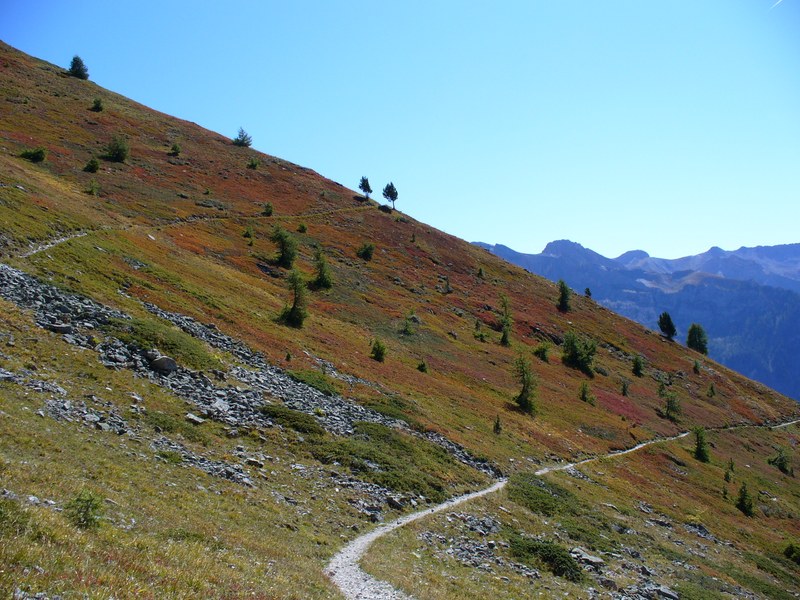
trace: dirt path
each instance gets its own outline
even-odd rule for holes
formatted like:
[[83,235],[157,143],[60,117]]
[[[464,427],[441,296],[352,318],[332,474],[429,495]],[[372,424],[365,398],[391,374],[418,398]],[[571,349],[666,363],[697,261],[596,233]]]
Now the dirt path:
[[[434,507],[406,515],[356,538],[349,543],[333,557],[326,567],[326,572],[348,600],[413,600],[412,597],[394,588],[386,582],[378,580],[361,569],[358,563],[374,541],[395,530],[421,518],[453,508],[461,504],[497,491],[505,487],[507,480],[503,479],[482,490],[454,498]],[[677,435],[665,438],[656,438],[621,451],[617,451],[575,462],[541,468],[534,473],[539,476],[553,472],[565,470],[605,458],[612,458],[634,452],[653,444],[673,441],[688,436],[692,431],[686,431]],[[752,426],[758,427],[781,428],[800,423],[800,418],[775,425],[739,425],[709,429],[710,430],[726,430]]]
[[[375,579],[360,568],[359,561],[374,541],[395,530],[421,518],[447,510],[464,503],[497,491],[505,487],[507,480],[503,479],[481,490],[454,498],[434,507],[403,516],[354,539],[335,555],[327,565],[326,572],[348,600],[411,600],[411,597],[396,589],[386,582]],[[536,475],[565,470],[604,458],[610,458],[630,453],[652,444],[676,440],[689,435],[688,431],[671,437],[649,440],[626,450],[618,451],[577,462],[545,467],[536,471]]]
[[88,232],[83,231],[66,236],[51,240],[36,246],[19,255],[22,258],[27,258],[40,252],[45,251],[70,240],[86,236]]

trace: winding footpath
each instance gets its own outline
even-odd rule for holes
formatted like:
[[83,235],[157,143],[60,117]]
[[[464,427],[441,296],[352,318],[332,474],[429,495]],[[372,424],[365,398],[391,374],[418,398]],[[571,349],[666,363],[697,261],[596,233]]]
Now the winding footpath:
[[[403,516],[354,539],[332,557],[326,568],[326,573],[348,600],[413,600],[412,597],[396,589],[386,582],[378,580],[361,569],[359,562],[373,542],[393,531],[410,523],[430,515],[454,508],[456,506],[500,490],[506,486],[508,479],[502,479],[488,487],[478,491],[456,497],[434,507]],[[615,457],[635,452],[650,445],[677,440],[687,436],[692,432],[686,431],[677,435],[664,438],[654,438],[627,449],[589,458],[581,461],[545,467],[535,471],[535,475],[540,476],[548,473],[566,470],[602,459]],[[775,429],[800,423],[799,419],[771,426]]]

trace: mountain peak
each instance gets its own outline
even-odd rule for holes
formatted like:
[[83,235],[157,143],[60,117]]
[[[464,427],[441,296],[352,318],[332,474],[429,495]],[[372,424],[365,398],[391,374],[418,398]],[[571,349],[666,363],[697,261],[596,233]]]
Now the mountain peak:
[[562,240],[558,240],[548,243],[542,252],[543,255],[559,257],[564,256],[573,256],[584,253],[588,250],[579,243],[564,239]]
[[637,261],[644,260],[650,258],[650,255],[646,251],[640,250],[632,250],[624,253],[615,259],[616,261],[624,264],[628,264]]

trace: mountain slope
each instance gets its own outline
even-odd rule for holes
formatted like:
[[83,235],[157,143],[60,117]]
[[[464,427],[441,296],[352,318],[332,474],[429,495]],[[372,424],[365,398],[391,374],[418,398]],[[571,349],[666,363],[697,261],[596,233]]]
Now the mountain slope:
[[[498,472],[520,477],[542,463],[581,459],[699,426],[762,425],[788,419],[798,411],[794,402],[583,298],[575,298],[570,313],[555,310],[556,286],[399,212],[391,212],[304,167],[231,144],[228,138],[149,109],[88,82],[68,77],[63,70],[0,44],[0,149],[0,242],[3,255],[0,324],[0,470],[4,492],[0,504],[0,589],[4,593],[88,594],[118,597],[339,597],[322,568],[341,545],[374,522],[488,484]],[[686,466],[687,479],[666,480],[657,466],[643,464],[638,492],[676,521],[690,510],[696,487],[715,519],[714,532],[785,571],[776,542],[798,538],[796,483],[766,463],[776,443],[790,448],[793,432],[770,433],[761,427],[747,447],[718,453],[710,466]],[[302,328],[287,327],[278,317],[291,298],[288,270],[277,264],[271,235],[278,224],[298,242],[297,270],[308,280],[314,277],[316,251],[322,248],[333,276],[332,289],[309,289],[308,317]],[[719,464],[730,456],[739,464],[758,464],[740,479],[779,498],[782,513],[764,513],[742,532],[741,518],[718,492]],[[597,535],[595,487],[576,479],[574,523],[562,544]],[[493,518],[503,521],[504,536],[537,534],[543,525],[522,500],[507,496]],[[562,365],[559,346],[570,330],[598,344],[593,374]],[[515,360],[528,359],[537,385],[535,417],[516,410]],[[739,573],[727,576],[749,589],[773,584],[755,559],[735,557]],[[540,585],[507,571],[485,585],[481,592],[512,598],[518,585]],[[532,564],[550,589],[583,590],[595,585],[593,573],[578,587]],[[103,159],[104,147],[116,136],[126,137],[131,153],[123,163]],[[504,295],[512,312],[511,347],[499,345]],[[632,461],[623,473],[606,473],[609,489],[622,490],[639,465]],[[662,417],[666,395],[675,394],[683,407],[677,422]],[[104,515],[98,528],[84,527],[76,513]],[[387,347],[382,363],[369,356],[376,338]],[[617,507],[631,512],[639,497],[618,495]],[[44,162],[25,160],[22,151],[44,147]],[[433,585],[435,597],[460,597],[449,585]],[[533,358],[533,347],[550,344],[550,361]],[[643,378],[630,373],[636,355],[646,359]],[[365,242],[375,245],[371,261],[356,253]],[[630,576],[609,571],[602,575],[629,586]],[[670,550],[689,564],[698,561],[674,544]],[[665,497],[660,487],[666,481],[683,500]],[[582,384],[590,386],[592,403],[579,399]],[[668,584],[669,574],[653,574],[646,581]],[[93,156],[101,165],[95,174],[83,170]],[[709,571],[732,557],[709,558]],[[461,572],[465,586],[478,571]],[[105,108],[91,111],[95,97]]]
[[701,323],[708,335],[710,356],[731,368],[795,398],[800,398],[800,378],[794,358],[794,350],[800,342],[800,296],[794,291],[797,286],[796,262],[800,245],[749,249],[727,252],[717,249],[697,256],[673,260],[655,259],[640,251],[629,252],[616,259],[608,259],[573,242],[552,242],[538,255],[523,254],[501,245],[476,244],[515,264],[555,281],[561,278],[577,290],[590,289],[595,300],[618,313],[654,328],[660,312],[669,311],[683,339],[692,322]]

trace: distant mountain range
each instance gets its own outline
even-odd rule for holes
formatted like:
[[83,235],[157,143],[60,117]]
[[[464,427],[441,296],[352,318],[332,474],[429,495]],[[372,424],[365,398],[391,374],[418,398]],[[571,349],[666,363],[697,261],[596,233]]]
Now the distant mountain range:
[[729,251],[714,247],[701,254],[672,260],[655,258],[640,250],[629,251],[614,259],[609,259],[575,242],[563,240],[549,243],[541,254],[524,254],[499,244],[474,243],[507,261],[552,280],[562,279],[581,294],[588,287],[598,303],[656,330],[658,314],[669,311],[678,329],[678,338],[683,342],[690,324],[696,322],[703,326],[709,336],[709,355],[719,362],[796,399],[800,399],[800,373],[798,355],[800,344],[800,244],[747,248]]

